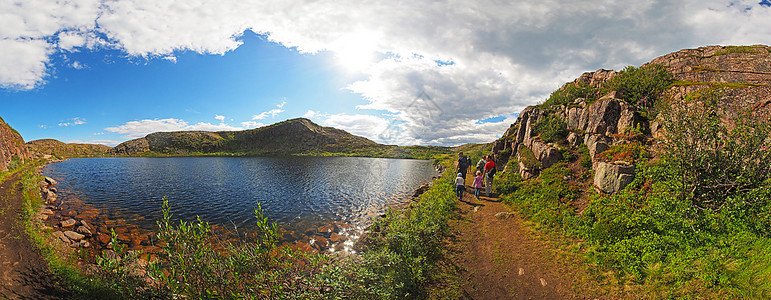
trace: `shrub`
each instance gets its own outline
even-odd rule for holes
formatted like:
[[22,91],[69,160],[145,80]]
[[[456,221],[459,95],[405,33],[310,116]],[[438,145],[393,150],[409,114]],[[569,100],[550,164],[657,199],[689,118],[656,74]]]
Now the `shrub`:
[[564,140],[568,134],[567,125],[561,118],[553,114],[549,114],[542,118],[535,124],[533,129],[533,133],[539,135],[543,141],[547,143],[558,142]]
[[548,99],[538,107],[544,108],[559,105],[567,104],[578,98],[584,98],[587,102],[591,102],[597,99],[598,89],[595,87],[588,84],[587,82],[580,82],[566,84],[559,89],[551,93]]
[[595,156],[597,160],[603,162],[612,163],[616,162],[623,161],[630,163],[634,163],[647,155],[647,151],[645,147],[638,143],[630,143],[628,144],[614,145],[609,147],[606,151],[599,153]]
[[658,65],[649,65],[638,68],[630,66],[623,69],[621,73],[604,83],[602,88],[604,93],[612,91],[619,92],[623,97],[624,101],[642,109],[651,108],[661,98],[663,94],[671,85],[674,81],[674,77],[664,66]]
[[725,115],[718,105],[720,93],[716,91],[687,97],[680,103],[673,102],[670,109],[666,110],[663,122],[667,135],[664,145],[667,154],[665,158],[680,181],[680,191],[681,195],[692,200],[693,204],[701,208],[720,209],[732,196],[763,187],[771,178],[771,152],[768,147],[771,136],[771,125],[747,111],[743,113],[729,124],[725,124],[721,118]]

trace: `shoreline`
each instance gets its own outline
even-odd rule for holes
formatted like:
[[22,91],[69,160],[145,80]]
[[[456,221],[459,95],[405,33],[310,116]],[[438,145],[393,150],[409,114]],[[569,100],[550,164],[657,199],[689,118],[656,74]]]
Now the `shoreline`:
[[[51,236],[50,241],[57,242],[65,248],[78,252],[84,251],[88,254],[79,260],[86,264],[94,264],[97,256],[104,254],[112,255],[111,230],[115,232],[118,242],[127,246],[128,251],[142,251],[145,260],[152,260],[155,254],[163,250],[155,237],[156,230],[146,229],[130,223],[125,218],[111,219],[99,210],[85,203],[67,192],[60,191],[55,187],[58,183],[55,179],[43,176],[43,170],[48,163],[57,163],[67,160],[66,158],[46,162],[37,169],[36,173],[45,179],[39,183],[42,202],[38,216],[41,225],[39,229],[46,236]],[[382,217],[387,209],[405,210],[440,177],[444,170],[440,165],[433,165],[437,174],[427,183],[422,184],[411,192],[398,197],[403,198],[395,204],[384,206],[382,212],[366,218],[357,224],[336,220],[325,221],[317,228],[308,229],[303,232],[281,229],[279,243],[281,247],[291,247],[304,252],[331,255],[342,251],[351,254],[356,254],[356,244],[368,231],[369,226],[375,218]],[[226,229],[223,225],[212,225],[212,233],[220,240],[226,242],[248,241],[253,230]]]

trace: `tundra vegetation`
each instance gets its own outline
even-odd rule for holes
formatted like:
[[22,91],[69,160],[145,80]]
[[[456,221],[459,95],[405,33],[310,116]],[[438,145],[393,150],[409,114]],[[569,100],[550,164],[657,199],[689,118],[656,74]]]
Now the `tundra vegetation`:
[[[720,100],[724,87],[713,86],[677,100],[668,99],[665,92],[675,81],[657,66],[627,69],[598,89],[610,88],[623,92],[624,100],[637,105],[637,113],[657,106],[664,131],[656,159],[640,141],[616,146],[597,155],[596,160],[635,162],[635,180],[619,193],[607,195],[582,187],[581,172],[591,172],[591,163],[586,147],[582,145],[562,162],[542,171],[539,177],[524,182],[517,174],[500,174],[498,180],[504,202],[514,207],[543,229],[567,240],[576,239],[582,241],[580,249],[598,280],[607,284],[609,289],[655,298],[766,298],[771,297],[771,197],[771,127],[766,120],[750,111],[739,112],[739,116],[726,120]],[[565,104],[563,94],[587,98],[586,86],[579,85],[553,93],[547,104]],[[642,131],[638,128],[626,132],[637,136]],[[645,123],[650,115],[641,114]]]

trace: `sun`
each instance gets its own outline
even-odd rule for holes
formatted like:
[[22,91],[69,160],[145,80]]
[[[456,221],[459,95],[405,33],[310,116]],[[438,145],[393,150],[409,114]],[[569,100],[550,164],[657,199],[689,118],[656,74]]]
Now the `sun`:
[[335,44],[334,51],[337,62],[344,70],[351,72],[359,72],[365,70],[375,63],[376,57],[376,38],[374,34],[362,32],[358,32],[343,36]]

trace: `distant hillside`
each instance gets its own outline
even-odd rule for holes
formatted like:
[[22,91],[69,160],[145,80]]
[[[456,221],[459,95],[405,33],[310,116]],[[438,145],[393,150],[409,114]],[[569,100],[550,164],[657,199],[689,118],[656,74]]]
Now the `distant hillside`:
[[28,150],[24,145],[24,141],[21,135],[16,130],[11,127],[0,117],[0,171],[5,171],[10,167],[12,168],[27,159],[31,157],[31,156]]
[[102,156],[107,154],[111,147],[103,145],[95,144],[66,143],[53,139],[41,139],[39,140],[34,140],[26,143],[26,144],[30,151],[36,154],[44,154],[67,158],[72,157],[81,157]]
[[124,142],[111,149],[109,153],[117,155],[142,156],[173,155],[191,155],[222,154],[263,156],[296,155],[395,157],[412,158],[429,158],[434,154],[448,151],[448,148],[415,146],[403,147],[379,144],[363,137],[353,135],[345,131],[329,127],[320,126],[305,118],[298,118],[255,129],[240,131],[225,131],[217,132],[195,131],[161,132],[150,134],[144,137]]

